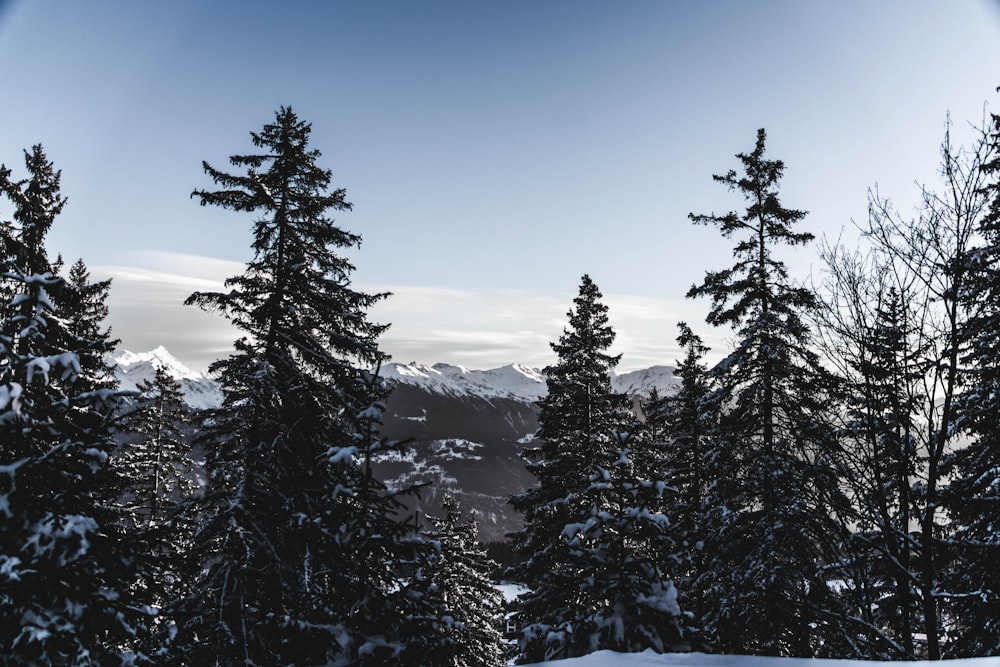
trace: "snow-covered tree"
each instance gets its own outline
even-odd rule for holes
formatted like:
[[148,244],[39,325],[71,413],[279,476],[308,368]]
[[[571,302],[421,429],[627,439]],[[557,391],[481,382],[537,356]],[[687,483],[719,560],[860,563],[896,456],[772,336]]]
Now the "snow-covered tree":
[[[137,594],[158,608],[164,608],[186,591],[185,561],[197,518],[196,499],[200,494],[189,445],[182,429],[192,416],[184,404],[180,384],[159,366],[153,378],[141,384],[120,420],[122,434],[113,461],[125,480],[122,488],[112,490],[114,504],[120,508],[119,520],[127,533],[141,538],[143,548],[137,559],[138,576],[136,583]],[[160,618],[156,624],[156,635],[169,632],[169,619]],[[149,652],[155,651],[158,639],[151,639],[146,647]]]
[[674,375],[682,380],[677,391],[663,396],[654,393],[644,406],[648,436],[653,444],[653,459],[656,473],[666,477],[674,492],[668,514],[672,521],[671,532],[678,544],[688,552],[688,559],[677,564],[675,569],[685,596],[686,608],[697,614],[705,602],[690,597],[695,592],[687,583],[698,578],[701,568],[704,535],[703,516],[707,488],[710,481],[704,456],[714,436],[715,420],[707,400],[711,389],[708,367],[704,360],[709,349],[685,322],[679,322],[677,341],[684,353],[684,358],[678,361]]
[[419,526],[407,515],[403,499],[416,488],[391,489],[374,476],[374,463],[385,454],[399,451],[405,444],[382,435],[382,423],[388,386],[376,373],[365,373],[356,381],[365,399],[355,417],[352,438],[343,446],[332,445],[327,452],[327,460],[339,466],[340,480],[333,494],[334,503],[326,520],[333,538],[325,552],[316,553],[314,578],[327,583],[319,595],[330,617],[336,620],[338,626],[336,664],[383,666],[421,664],[433,654],[452,655],[454,644],[447,636],[448,622],[443,617],[443,591],[425,574],[433,557],[433,546],[418,535]]
[[338,227],[328,213],[351,209],[343,189],[330,190],[331,172],[317,166],[318,151],[308,146],[311,127],[286,106],[259,132],[250,134],[259,152],[229,159],[243,174],[228,174],[205,164],[206,173],[223,189],[193,193],[204,204],[259,214],[253,228],[253,257],[243,274],[228,279],[224,293],[194,293],[187,302],[224,315],[243,332],[233,355],[211,366],[226,391],[223,407],[208,414],[200,444],[206,449],[207,486],[203,502],[204,518],[193,544],[199,560],[191,593],[173,609],[179,630],[170,650],[176,661],[188,664],[339,664],[390,659],[405,637],[399,574],[401,555],[417,547],[407,543],[409,528],[395,514],[400,501],[371,475],[372,458],[389,444],[376,431],[386,396],[377,379],[359,369],[375,367],[385,358],[375,340],[385,327],[367,321],[366,310],[386,295],[362,293],[349,287],[353,266],[338,251],[358,245],[361,238]]
[[1000,655],[1000,577],[995,563],[1000,562],[1000,403],[1000,274],[1000,115],[993,114],[978,166],[980,180],[975,182],[977,194],[986,199],[986,205],[976,225],[983,242],[967,252],[964,261],[970,273],[969,285],[962,296],[967,308],[975,314],[968,322],[963,333],[968,340],[967,363],[970,368],[966,388],[958,400],[964,426],[973,442],[954,452],[945,462],[954,477],[945,494],[947,510],[955,531],[953,538],[959,556],[948,585],[949,590],[957,594],[951,614],[953,619],[949,634],[952,640],[948,652],[959,657]]
[[506,645],[502,634],[503,616],[503,596],[491,581],[490,574],[496,567],[478,541],[478,526],[471,516],[464,521],[458,502],[449,494],[442,501],[445,517],[430,519],[433,527],[422,534],[431,547],[428,561],[419,574],[439,596],[440,604],[435,620],[443,627],[444,640],[438,650],[427,653],[422,665],[448,667],[497,667],[505,663]]
[[525,452],[527,466],[540,483],[510,501],[523,515],[525,528],[514,536],[520,561],[511,574],[531,590],[520,598],[520,662],[528,662],[576,656],[607,648],[625,651],[682,649],[684,640],[671,574],[662,567],[672,547],[661,510],[666,483],[632,474],[632,448],[643,443],[623,434],[637,427],[626,396],[611,389],[611,373],[620,358],[606,353],[614,338],[599,290],[588,276],[584,276],[564,333],[552,346],[558,361],[545,369],[549,394],[540,401],[540,447]]
[[711,641],[718,651],[776,655],[814,655],[818,622],[811,598],[824,590],[818,568],[827,556],[821,547],[836,535],[837,525],[828,519],[840,504],[835,473],[828,464],[832,440],[823,420],[824,397],[829,384],[811,344],[811,334],[803,316],[817,306],[813,292],[793,284],[783,263],[774,254],[780,245],[800,246],[809,242],[813,235],[793,229],[807,213],[781,206],[777,188],[784,169],[782,161],[765,159],[765,131],[759,130],[753,152],[737,155],[743,172],[731,171],[714,179],[743,196],[747,204],[745,212],[689,216],[697,224],[716,226],[725,238],[736,237],[733,267],[707,272],[704,281],[688,290],[691,298],[706,296],[713,302],[707,321],[715,326],[732,325],[737,337],[736,349],[711,371],[716,385],[709,399],[718,415],[718,433],[705,455],[712,481],[707,490],[705,567],[697,594],[716,603],[702,619]]
[[131,527],[136,528],[154,526],[169,520],[183,504],[183,500],[197,493],[198,485],[191,469],[190,451],[182,427],[189,420],[190,412],[185,405],[180,384],[162,367],[156,367],[153,379],[145,381],[138,387],[139,394],[123,421],[128,434],[128,440],[121,449],[117,463],[133,481],[128,489],[135,499],[131,505]]
[[134,658],[127,648],[142,634],[151,613],[130,598],[133,567],[132,549],[103,502],[103,489],[116,483],[117,471],[107,463],[114,446],[112,435],[113,392],[76,385],[82,368],[77,350],[65,347],[69,337],[53,296],[65,287],[44,252],[44,236],[65,201],[58,192],[59,173],[53,170],[39,145],[25,155],[30,178],[12,182],[9,170],[0,166],[0,191],[15,205],[14,221],[4,223],[0,278],[4,299],[0,306],[0,653],[8,665],[114,665]]

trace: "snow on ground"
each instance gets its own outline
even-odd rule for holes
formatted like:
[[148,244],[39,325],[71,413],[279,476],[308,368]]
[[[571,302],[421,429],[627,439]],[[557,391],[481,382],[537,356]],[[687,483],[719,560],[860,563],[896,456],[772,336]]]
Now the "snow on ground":
[[[822,667],[869,667],[880,664],[900,664],[855,660],[777,658],[749,656],[717,655],[710,655],[699,653],[679,653],[657,654],[651,651],[641,653],[623,654],[610,651],[600,651],[587,656],[544,663],[561,667]],[[1000,657],[928,662],[922,661],[903,663],[908,666],[915,665],[934,665],[934,667],[1000,667]]]

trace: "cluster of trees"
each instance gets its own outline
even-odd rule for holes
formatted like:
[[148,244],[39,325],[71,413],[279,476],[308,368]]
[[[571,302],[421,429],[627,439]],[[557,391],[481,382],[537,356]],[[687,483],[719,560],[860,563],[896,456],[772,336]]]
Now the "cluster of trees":
[[224,315],[242,332],[233,354],[212,366],[226,391],[222,407],[196,415],[196,445],[205,452],[205,487],[196,485],[180,424],[188,419],[177,384],[162,372],[139,393],[118,392],[107,360],[116,343],[105,326],[107,282],[92,282],[82,260],[61,277],[61,259],[51,260],[44,246],[45,234],[66,202],[59,189],[60,176],[39,145],[26,154],[27,178],[15,181],[9,168],[0,167],[0,191],[14,212],[0,230],[0,652],[6,665],[498,665],[503,657],[501,596],[488,577],[494,566],[478,543],[475,524],[451,502],[440,520],[409,521],[401,499],[417,489],[389,489],[371,473],[373,458],[400,445],[379,433],[388,389],[371,369],[386,359],[375,341],[385,327],[368,321],[365,310],[387,295],[358,292],[350,287],[351,264],[338,252],[361,240],[335,225],[329,212],[350,209],[344,189],[331,189],[331,173],[315,164],[320,152],[309,147],[310,126],[285,107],[252,138],[256,152],[231,157],[236,175],[203,165],[219,190],[193,192],[201,203],[255,214],[252,262],[219,293],[195,293],[187,302]]
[[[807,215],[778,201],[783,162],[766,158],[764,130],[736,169],[714,178],[747,201],[743,212],[690,216],[735,240],[733,266],[709,273],[688,295],[712,299],[708,324],[733,328],[736,344],[720,363],[708,367],[706,346],[689,325],[679,323],[678,392],[634,404],[609,383],[619,357],[607,353],[615,337],[598,286],[585,275],[547,374],[548,394],[540,403],[538,444],[523,455],[538,484],[510,500],[523,519],[509,576],[528,587],[516,613],[518,662],[525,663],[612,649],[905,659],[1000,654],[1000,523],[1000,195],[1000,116],[993,116],[970,149],[942,145],[942,189],[926,188],[914,219],[903,218],[873,190],[864,252],[826,244],[820,250],[828,271],[818,287],[796,284],[777,255],[782,246],[802,246],[814,239],[794,227]],[[218,189],[193,192],[200,203],[253,214],[253,260],[219,292],[193,293],[187,303],[225,316],[242,332],[233,354],[212,366],[226,393],[222,407],[195,415],[198,447],[205,452],[205,487],[195,484],[181,423],[187,419],[178,386],[164,374],[131,395],[117,390],[107,360],[116,343],[105,325],[108,282],[93,282],[82,259],[68,270],[44,248],[45,235],[64,205],[58,176],[39,145],[25,153],[25,180],[0,165],[0,191],[13,213],[0,228],[0,650],[10,665],[499,665],[507,658],[500,595],[488,579],[495,567],[477,540],[476,525],[449,499],[442,518],[411,517],[403,501],[419,488],[389,489],[372,472],[379,455],[406,446],[380,433],[388,391],[378,376],[380,325],[367,320],[367,310],[385,296],[351,288],[352,265],[339,252],[361,242],[329,216],[352,207],[309,145],[310,126],[284,106],[253,138],[254,152],[229,158],[237,174],[203,165]]]
[[539,484],[511,500],[526,522],[515,538],[518,560],[511,572],[530,587],[520,613],[520,662],[580,655],[601,648],[630,651],[694,648],[725,653],[902,660],[1000,655],[1000,400],[1000,116],[993,115],[969,148],[955,148],[947,131],[941,150],[941,189],[921,188],[921,204],[912,219],[901,217],[877,191],[871,191],[864,251],[826,244],[819,249],[827,269],[819,286],[794,283],[777,255],[782,246],[807,245],[814,237],[795,228],[807,213],[782,206],[778,195],[784,163],[765,157],[765,132],[760,129],[753,152],[737,155],[739,168],[713,178],[746,200],[743,212],[689,216],[734,240],[734,265],[708,273],[687,295],[711,299],[708,324],[733,328],[735,346],[720,362],[709,368],[706,346],[685,322],[679,324],[678,392],[651,398],[633,412],[625,396],[613,392],[607,376],[619,359],[606,355],[613,336],[595,284],[585,275],[564,336],[552,346],[559,360],[546,370],[549,394],[541,403],[541,445],[524,455]]

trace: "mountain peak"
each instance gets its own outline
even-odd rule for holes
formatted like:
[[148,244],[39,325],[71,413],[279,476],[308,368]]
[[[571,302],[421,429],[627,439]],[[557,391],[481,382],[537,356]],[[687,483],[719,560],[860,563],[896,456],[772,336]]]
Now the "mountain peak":
[[166,370],[170,376],[179,380],[184,378],[193,379],[203,379],[203,375],[192,370],[171,354],[166,348],[161,345],[150,351],[142,353],[134,353],[124,349],[114,360],[115,364],[120,367],[126,369],[145,363],[149,364],[154,368],[161,368]]
[[154,381],[156,369],[163,369],[180,384],[185,403],[191,408],[198,409],[218,407],[222,402],[222,393],[218,383],[192,370],[173,356],[161,345],[153,350],[141,353],[135,353],[125,350],[114,357],[115,373],[120,388],[125,391],[136,391],[143,383]]

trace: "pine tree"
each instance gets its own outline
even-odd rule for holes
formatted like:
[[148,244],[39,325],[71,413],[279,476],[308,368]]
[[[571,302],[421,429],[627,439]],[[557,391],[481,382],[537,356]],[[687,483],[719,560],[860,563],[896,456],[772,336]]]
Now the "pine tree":
[[462,522],[462,512],[453,496],[447,494],[442,501],[445,517],[431,519],[433,528],[424,533],[425,540],[434,547],[423,574],[426,580],[441,596],[436,620],[444,626],[444,635],[447,641],[435,651],[427,653],[421,664],[431,667],[437,665],[444,667],[497,667],[503,664],[506,648],[501,629],[503,621],[503,596],[491,583],[490,574],[496,567],[478,541],[478,526],[472,517]]
[[141,383],[135,404],[123,419],[131,441],[123,446],[118,465],[135,481],[129,488],[135,496],[130,527],[135,528],[154,526],[169,520],[183,504],[181,500],[196,494],[197,483],[192,474],[189,449],[182,427],[189,420],[190,412],[185,405],[180,385],[163,367],[156,367],[153,379]]
[[30,151],[24,151],[25,166],[29,174],[27,178],[17,181],[10,180],[11,171],[0,167],[0,190],[14,205],[13,224],[7,223],[18,232],[7,239],[9,246],[7,253],[27,275],[53,273],[53,265],[49,258],[44,244],[46,236],[56,217],[66,204],[66,199],[60,192],[61,172],[54,169],[53,164],[47,157],[41,144],[35,144]]
[[813,293],[790,282],[785,265],[772,254],[778,245],[802,246],[814,237],[793,228],[807,213],[781,206],[777,188],[784,169],[783,162],[764,158],[766,133],[759,129],[753,153],[737,155],[744,172],[731,171],[714,179],[742,195],[748,203],[744,214],[689,215],[694,223],[717,226],[724,237],[737,237],[732,268],[707,272],[704,282],[689,289],[688,298],[709,296],[713,304],[707,319],[713,326],[732,325],[737,335],[736,349],[712,371],[717,386],[708,401],[719,415],[718,435],[705,455],[709,469],[706,564],[698,592],[716,603],[703,620],[717,651],[758,654],[810,656],[814,653],[818,620],[810,598],[825,588],[817,570],[826,555],[819,548],[837,534],[837,526],[828,518],[841,504],[833,471],[827,465],[831,440],[823,422],[823,394],[829,383],[811,346],[811,335],[803,316],[817,306]]
[[983,241],[981,245],[970,250],[963,259],[970,273],[970,285],[962,296],[969,309],[977,314],[969,320],[962,335],[970,342],[966,358],[969,369],[966,389],[958,402],[963,424],[970,434],[972,443],[954,452],[946,462],[946,468],[954,477],[945,495],[949,516],[956,529],[953,539],[958,546],[959,559],[948,585],[950,590],[960,593],[954,612],[952,653],[958,657],[1000,655],[1000,579],[995,568],[1000,556],[1000,435],[1000,405],[996,399],[1000,390],[1000,348],[997,343],[1000,332],[1000,115],[994,114],[980,170],[986,181],[978,190],[988,200],[988,205],[977,226]]
[[[124,488],[116,489],[117,497],[113,501],[121,508],[120,521],[127,534],[138,536],[145,546],[138,558],[137,594],[160,610],[187,593],[183,567],[197,518],[191,510],[200,493],[189,445],[182,429],[190,419],[190,411],[185,405],[179,383],[159,366],[153,378],[139,385],[139,393],[120,419],[123,436],[113,461],[126,480]],[[162,617],[157,624],[157,634],[169,632],[168,620]]]
[[25,156],[30,178],[12,182],[9,170],[0,165],[0,190],[15,205],[14,222],[3,224],[2,293],[5,298],[0,309],[0,652],[8,665],[102,665],[130,662],[136,657],[126,649],[142,633],[150,615],[130,596],[134,558],[110,511],[102,505],[104,487],[116,484],[117,471],[106,463],[114,447],[111,424],[114,405],[112,392],[90,391],[85,382],[76,385],[81,372],[79,353],[65,345],[71,338],[55,305],[65,282],[54,274],[44,249],[44,236],[66,200],[59,194],[59,176],[38,145]]
[[520,598],[520,662],[531,662],[583,655],[606,647],[620,651],[669,650],[682,647],[682,631],[673,583],[659,563],[671,546],[661,508],[665,483],[632,474],[632,431],[638,428],[626,396],[612,391],[610,375],[620,358],[606,353],[614,338],[599,290],[589,277],[584,275],[568,327],[553,348],[558,361],[545,369],[549,394],[540,401],[540,447],[524,452],[528,467],[540,484],[511,499],[524,518],[525,528],[515,536],[520,561],[511,573],[531,590]]
[[78,351],[82,371],[77,382],[84,383],[88,390],[113,387],[115,383],[113,368],[109,358],[121,340],[112,338],[110,329],[104,325],[109,313],[106,303],[112,280],[92,281],[89,270],[81,257],[70,267],[65,284],[65,288],[57,293],[59,311],[70,339],[69,345]]
[[351,209],[343,189],[330,190],[331,173],[315,164],[320,152],[307,146],[312,127],[284,106],[260,133],[250,133],[259,153],[233,156],[229,161],[246,173],[231,175],[204,164],[205,171],[223,189],[193,193],[204,204],[260,214],[254,225],[253,256],[244,273],[227,280],[225,293],[194,293],[187,302],[226,315],[245,335],[235,343],[235,354],[211,366],[226,391],[223,407],[209,414],[201,443],[205,447],[208,484],[203,502],[205,519],[193,542],[200,564],[191,592],[174,610],[180,632],[170,651],[177,662],[192,664],[317,664],[379,659],[381,640],[365,633],[394,632],[404,624],[395,617],[402,593],[396,570],[400,553],[410,549],[401,521],[394,514],[400,501],[370,474],[372,457],[388,444],[373,430],[386,399],[376,379],[361,372],[361,366],[374,367],[385,358],[375,340],[386,327],[368,322],[365,310],[387,295],[357,292],[348,285],[353,266],[336,251],[358,245],[361,238],[336,226],[327,213]]
[[704,538],[704,521],[705,501],[709,480],[704,455],[710,446],[715,427],[714,416],[707,407],[711,386],[705,356],[709,349],[685,322],[679,322],[677,341],[684,353],[684,358],[678,361],[674,375],[682,380],[677,392],[662,397],[653,393],[645,407],[649,436],[655,447],[656,472],[667,477],[669,484],[675,491],[669,515],[672,521],[672,533],[675,539],[688,553],[688,558],[676,565],[676,571],[685,594],[686,608],[698,614],[708,601],[699,601],[692,583],[701,575]]
[[452,655],[455,643],[447,637],[448,625],[441,617],[443,591],[425,574],[433,557],[433,546],[419,537],[419,528],[406,513],[404,498],[419,488],[388,489],[374,474],[374,464],[383,455],[398,453],[406,444],[383,436],[381,429],[389,391],[385,381],[375,373],[363,373],[358,383],[366,399],[357,415],[350,445],[329,448],[328,459],[346,467],[333,497],[344,504],[330,514],[330,531],[334,536],[332,550],[318,554],[315,563],[323,569],[312,576],[328,582],[322,597],[330,615],[339,621],[339,661],[345,664],[376,667],[421,664],[434,654]]

